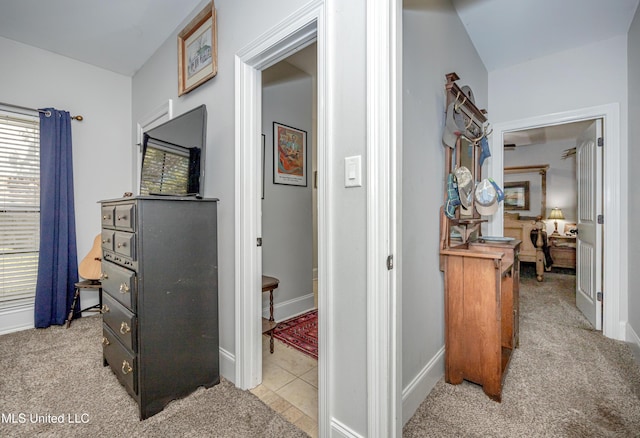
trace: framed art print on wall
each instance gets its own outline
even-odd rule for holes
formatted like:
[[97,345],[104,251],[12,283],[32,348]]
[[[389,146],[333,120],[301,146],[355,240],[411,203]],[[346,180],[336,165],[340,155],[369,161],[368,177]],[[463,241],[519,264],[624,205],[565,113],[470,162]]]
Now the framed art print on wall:
[[178,76],[179,84],[178,97],[189,92],[215,76],[217,72],[217,39],[216,10],[212,1],[178,34],[178,57],[179,69]]
[[529,210],[529,181],[522,181],[518,182],[504,182],[504,206],[505,210]]
[[307,144],[307,132],[277,122],[273,122],[273,154],[274,158],[273,175],[273,180],[274,184],[279,184],[299,186],[307,186],[307,171],[306,166]]

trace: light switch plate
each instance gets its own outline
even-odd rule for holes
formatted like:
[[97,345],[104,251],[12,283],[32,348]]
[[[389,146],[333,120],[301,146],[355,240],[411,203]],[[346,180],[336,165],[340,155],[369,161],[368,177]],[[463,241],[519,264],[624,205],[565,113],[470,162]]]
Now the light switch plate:
[[357,156],[345,157],[345,187],[362,187],[362,179],[361,156],[359,155]]

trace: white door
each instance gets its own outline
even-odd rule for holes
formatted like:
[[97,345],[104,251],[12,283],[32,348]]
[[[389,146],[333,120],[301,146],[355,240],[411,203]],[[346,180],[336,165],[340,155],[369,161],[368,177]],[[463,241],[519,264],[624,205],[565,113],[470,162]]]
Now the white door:
[[576,160],[578,200],[577,217],[577,226],[578,230],[576,255],[577,259],[576,300],[576,305],[597,331],[602,329],[602,301],[598,301],[598,292],[602,292],[602,225],[598,223],[598,215],[602,214],[602,147],[598,147],[598,140],[602,138],[602,120],[594,120],[580,136],[577,141]]

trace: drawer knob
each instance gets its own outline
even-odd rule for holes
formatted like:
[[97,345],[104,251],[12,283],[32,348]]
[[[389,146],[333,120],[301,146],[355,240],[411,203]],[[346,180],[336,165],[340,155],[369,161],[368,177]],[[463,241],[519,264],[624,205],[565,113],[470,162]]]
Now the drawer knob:
[[126,322],[122,322],[120,328],[120,333],[124,335],[125,334],[131,331],[131,330],[127,323]]
[[103,218],[103,220],[107,220],[111,219],[111,216],[109,215],[104,215]]
[[121,370],[124,375],[131,373],[133,370],[131,366],[128,362],[127,360],[123,360],[122,366]]
[[101,309],[101,313],[108,313],[110,310],[110,308],[105,304],[103,304]]
[[110,345],[110,341],[105,337],[103,337],[102,340],[102,345],[106,346]]
[[107,279],[109,278],[107,273],[101,272],[100,277],[100,279]]
[[120,214],[117,218],[118,221],[122,220],[126,220],[127,218],[127,216],[125,215],[120,216]]
[[124,294],[129,292],[130,288],[129,287],[126,283],[122,283],[119,288],[119,291]]
[[126,242],[121,242],[123,243],[118,243],[117,246],[118,248],[125,247],[126,247]]

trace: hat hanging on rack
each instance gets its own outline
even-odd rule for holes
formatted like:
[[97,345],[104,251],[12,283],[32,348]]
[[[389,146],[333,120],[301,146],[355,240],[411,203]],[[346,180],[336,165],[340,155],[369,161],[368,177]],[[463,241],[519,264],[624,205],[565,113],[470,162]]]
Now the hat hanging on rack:
[[475,190],[475,207],[479,214],[483,216],[491,216],[496,212],[499,206],[497,193],[494,187],[488,179],[485,179],[478,183]]
[[473,190],[474,184],[472,175],[469,169],[464,166],[456,168],[455,173],[456,180],[458,187],[458,192],[460,199],[462,207],[466,208],[470,208],[472,204],[473,200]]

